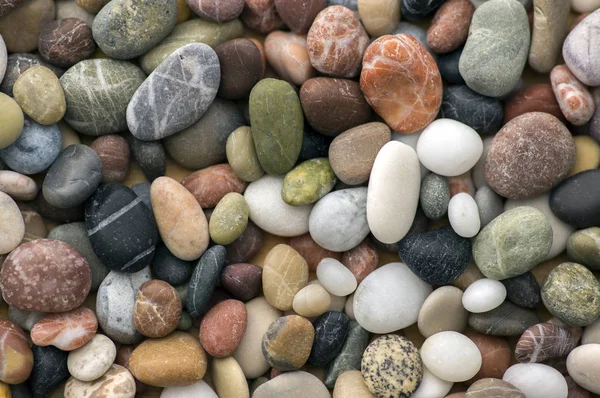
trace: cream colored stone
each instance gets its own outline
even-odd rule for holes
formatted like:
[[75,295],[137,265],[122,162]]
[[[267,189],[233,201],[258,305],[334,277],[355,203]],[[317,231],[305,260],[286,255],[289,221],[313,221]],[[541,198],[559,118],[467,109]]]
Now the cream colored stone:
[[73,351],[69,352],[67,363],[68,369],[70,374],[77,379],[83,382],[88,382],[96,380],[105,374],[110,368],[116,357],[116,347],[112,340],[105,335],[97,334],[87,343],[81,347]]
[[288,245],[284,244],[279,244],[270,251],[265,259],[262,276],[264,295],[271,305],[283,311],[291,310],[295,294],[301,289],[307,285],[308,281],[309,271],[307,263],[304,259],[298,252]]
[[367,33],[374,38],[384,35],[392,33],[400,19],[400,0],[358,0],[358,13]]
[[64,398],[135,398],[136,386],[135,380],[129,371],[124,367],[113,363],[105,374],[97,380],[89,382],[83,382],[72,377],[66,384],[64,394]]
[[220,398],[250,398],[249,387],[242,369],[236,360],[232,357],[227,357],[225,358],[214,358],[211,365],[212,377],[215,389],[219,397]]
[[328,311],[331,304],[331,295],[319,284],[309,284],[296,293],[293,300],[293,310],[299,315],[306,317],[316,317]]
[[21,213],[16,203],[10,196],[3,192],[0,192],[0,254],[7,254],[17,247],[21,242],[25,234],[25,224]]
[[2,122],[0,125],[0,150],[7,147],[17,140],[21,133],[24,125],[24,116],[20,107],[14,99],[3,93],[0,93],[0,119]]
[[368,389],[365,383],[362,375],[360,371],[355,370],[353,371],[347,371],[341,374],[336,381],[333,393],[333,398],[346,398],[350,397],[355,398],[376,398]]
[[575,163],[569,173],[570,176],[583,171],[597,168],[600,164],[600,146],[594,139],[589,136],[575,136],[574,140],[576,148],[576,154]]

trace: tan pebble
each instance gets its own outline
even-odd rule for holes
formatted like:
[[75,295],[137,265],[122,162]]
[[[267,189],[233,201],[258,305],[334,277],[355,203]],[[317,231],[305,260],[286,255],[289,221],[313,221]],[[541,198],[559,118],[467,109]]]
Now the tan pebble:
[[362,22],[366,30],[370,36],[377,37],[388,34],[393,32],[400,19],[400,0],[357,0],[358,12]]
[[589,136],[575,136],[574,140],[576,148],[576,156],[574,165],[569,173],[571,175],[584,171],[597,168],[600,164],[600,147],[596,141]]
[[573,74],[566,65],[558,65],[551,70],[550,77],[553,91],[563,114],[568,121],[577,126],[580,126],[588,122],[594,114],[595,107],[593,98],[588,88],[581,83]]
[[229,299],[221,302],[212,308],[203,318],[200,327],[200,342],[204,348],[211,356],[219,358],[226,357],[232,355],[238,346],[246,331],[248,321],[246,308],[241,301]]
[[27,176],[10,170],[0,170],[0,191],[7,194],[16,200],[29,201],[34,199],[38,192],[39,188],[34,180]]
[[3,192],[0,192],[0,213],[2,216],[0,219],[0,254],[7,254],[17,247],[21,242],[25,234],[25,226],[23,218],[19,209],[16,203],[10,196]]
[[194,197],[185,187],[169,177],[159,177],[152,183],[150,196],[156,221],[161,237],[171,253],[180,259],[190,261],[197,259],[204,253],[208,246],[209,238],[208,223],[202,209]]
[[249,398],[250,396],[248,383],[240,366],[233,357],[221,358],[223,359],[215,358],[211,364],[211,373],[214,386],[219,398]]
[[156,338],[163,337],[175,330],[180,319],[182,308],[181,300],[178,293],[169,283],[159,280],[151,280],[144,283],[137,292],[133,315],[133,321],[136,329],[145,336]]
[[548,73],[556,64],[562,50],[564,40],[566,36],[569,25],[570,9],[570,0],[536,0],[534,3],[533,22],[531,43],[528,60],[531,68],[540,73]]
[[306,35],[297,34],[292,32],[274,31],[266,37],[264,46],[267,59],[269,63],[282,79],[299,86],[307,80],[314,76],[317,73],[311,64],[306,48]]
[[427,42],[430,48],[437,53],[447,53],[453,51],[462,45],[466,41],[472,16],[475,11],[474,5],[468,0],[449,0],[442,5],[436,12],[427,33]]
[[350,397],[355,398],[376,398],[368,389],[365,383],[361,372],[357,370],[353,370],[351,371],[347,371],[339,375],[336,381],[333,393],[333,398],[346,398]]
[[0,383],[0,398],[10,398],[12,397],[11,392],[11,390],[8,384],[1,382]]
[[51,125],[56,123],[61,120],[65,113],[66,109],[66,102],[63,89],[57,77],[53,71],[46,67],[42,66],[35,66],[28,69],[18,77],[14,85],[13,90],[14,97],[25,113],[37,122],[43,125]]
[[34,358],[30,346],[23,330],[18,326],[7,319],[0,318],[0,382],[15,384],[19,384],[25,382],[29,377],[32,371]]
[[65,386],[64,397],[67,398],[134,398],[136,393],[136,386],[134,378],[126,368],[117,364],[113,364],[105,374],[97,380],[89,382],[83,382],[71,377]]
[[306,286],[296,293],[293,300],[293,310],[299,315],[306,317],[316,317],[328,311],[331,304],[331,296],[319,283]]
[[279,244],[269,251],[265,259],[262,276],[264,294],[269,303],[280,310],[287,311],[292,309],[293,298],[297,292],[307,284],[309,271],[307,263],[298,252],[288,245],[283,244]]
[[304,366],[310,355],[314,339],[314,329],[311,323],[306,318],[296,315],[288,315],[280,318],[273,322],[269,327],[262,340],[262,350],[265,357],[271,366],[279,370],[286,371],[290,371],[299,369]]
[[27,205],[23,204],[18,204],[25,224],[25,234],[23,239],[21,243],[29,242],[33,240],[46,238],[48,235],[48,230],[45,221],[40,214]]
[[3,93],[0,93],[0,119],[2,120],[2,124],[0,124],[0,150],[7,147],[17,140],[21,133],[24,125],[24,117],[23,112],[20,107],[14,99]]
[[469,313],[465,310],[462,304],[463,291],[453,286],[442,286],[431,293],[424,302],[418,316],[418,326],[419,330],[424,337],[429,337],[436,333],[443,331],[453,331],[462,332],[467,326],[467,322]]

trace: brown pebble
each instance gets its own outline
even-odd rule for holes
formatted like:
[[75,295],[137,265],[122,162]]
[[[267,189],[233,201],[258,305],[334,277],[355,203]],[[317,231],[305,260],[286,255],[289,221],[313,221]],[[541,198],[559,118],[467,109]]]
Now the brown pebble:
[[464,398],[527,398],[518,388],[511,384],[498,378],[484,378],[474,383],[467,391]]
[[228,41],[215,47],[215,51],[219,59],[221,70],[221,79],[219,87],[218,95],[223,98],[228,99],[239,99],[248,95],[255,84],[262,78],[264,67],[262,54],[259,48],[252,40],[242,38]]
[[[19,384],[25,382],[29,377],[33,367],[33,355],[26,336],[22,329],[17,325],[7,319],[0,318],[0,381],[9,384]],[[8,398],[11,398],[9,393]]]
[[316,132],[330,136],[335,136],[349,129],[365,123],[370,120],[372,112],[361,91],[358,83],[352,80],[322,77],[317,77],[305,81],[300,90],[300,100],[306,119]]
[[450,192],[450,196],[452,197],[459,193],[466,193],[474,197],[476,192],[473,180],[471,176],[471,171],[466,172],[466,173],[456,176],[447,177]]
[[0,1],[0,17],[2,17],[8,14],[16,8],[20,6],[26,0],[4,0]]
[[221,0],[185,0],[186,3],[194,13],[202,18],[218,23],[222,23],[234,20],[240,15],[244,8],[245,0],[229,0],[225,1]]
[[551,358],[564,357],[568,355],[576,346],[577,341],[569,331],[557,325],[549,323],[541,323],[529,327],[521,336],[516,344],[515,353],[516,358],[519,362],[526,363],[530,362],[539,363]]
[[306,49],[306,36],[290,32],[285,32],[277,30],[270,33],[266,38],[264,44],[265,53],[268,62],[279,76],[284,80],[295,85],[301,85],[317,73],[311,64]]
[[66,68],[70,67],[80,61],[91,57],[95,50],[96,46],[93,39],[91,27],[81,20],[77,18],[65,18],[48,23],[43,26],[41,30],[38,45],[39,52],[45,60],[55,65]]
[[285,24],[295,33],[307,33],[318,13],[325,8],[327,4],[327,0],[275,0],[275,6],[279,15]]
[[0,32],[6,45],[8,53],[23,53],[32,52],[37,49],[41,29],[46,24],[54,20],[56,12],[55,4],[53,0],[28,0],[23,2],[20,6],[0,19]]
[[127,141],[122,137],[118,135],[105,135],[94,140],[90,147],[95,151],[102,161],[102,183],[119,183],[123,182],[129,169],[130,157],[130,150]]
[[25,226],[25,234],[23,238],[22,243],[30,242],[34,240],[46,238],[48,235],[48,230],[45,222],[41,215],[38,213],[28,205],[20,203],[18,203],[19,208],[21,212]]
[[224,268],[220,276],[221,286],[235,298],[242,301],[248,301],[257,296],[260,291],[262,280],[262,269],[256,265],[245,263],[239,263],[235,264],[230,264]]
[[564,121],[564,117],[555,96],[550,84],[535,84],[521,89],[505,102],[504,111],[504,124],[518,116],[528,112],[544,112],[549,113],[558,118],[559,120]]
[[369,239],[367,238],[356,247],[343,253],[341,262],[350,270],[355,277],[358,283],[365,279],[371,272],[375,270],[379,261],[379,256],[377,251]]
[[311,272],[315,272],[320,261],[325,258],[333,258],[341,262],[342,255],[341,253],[328,250],[320,246],[314,241],[309,233],[307,233],[296,237],[290,238],[289,245],[299,253],[306,261]]
[[434,52],[441,53],[447,53],[453,51],[466,42],[472,17],[475,11],[475,6],[468,0],[449,0],[442,5],[436,12],[427,33],[427,42],[429,46]]
[[236,176],[231,167],[227,164],[218,164],[195,172],[183,179],[182,185],[192,193],[202,208],[213,208],[228,193],[234,192],[242,194],[247,187],[247,183]]
[[236,349],[245,333],[247,325],[247,311],[245,305],[241,301],[235,300],[225,300],[213,307],[204,317],[201,323],[199,339],[203,347],[208,353],[214,357],[221,358],[232,355]]
[[556,65],[550,73],[550,78],[553,91],[562,112],[566,119],[575,126],[579,126],[583,125],[589,121],[593,115],[595,110],[594,100],[590,92],[573,74],[566,65]]
[[249,220],[246,229],[242,235],[232,243],[226,246],[227,249],[228,263],[241,263],[250,261],[261,249],[264,238],[264,234],[262,230]]
[[312,324],[306,318],[296,315],[283,316],[279,318],[270,325],[262,340],[262,351],[269,364],[274,368],[284,371],[288,371],[300,369],[307,361],[311,351],[314,338],[314,329]]
[[466,383],[471,383],[484,378],[501,378],[506,370],[510,367],[511,361],[511,347],[506,339],[501,337],[487,335],[469,331],[466,334],[478,348],[482,356],[482,364],[480,369],[476,375]]
[[148,337],[157,338],[163,337],[175,330],[179,321],[182,309],[181,300],[177,292],[169,283],[159,280],[151,280],[144,283],[137,292],[133,315],[133,321],[136,329],[143,335]]
[[245,0],[245,5],[241,15],[241,19],[249,28],[258,32],[258,33],[265,34],[280,27],[282,23],[282,21],[276,10],[274,0]]

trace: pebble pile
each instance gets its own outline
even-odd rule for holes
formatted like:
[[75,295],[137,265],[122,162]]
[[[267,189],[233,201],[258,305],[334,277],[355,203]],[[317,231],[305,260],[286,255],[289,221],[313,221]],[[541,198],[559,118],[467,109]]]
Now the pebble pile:
[[0,398],[593,398],[600,393],[600,0],[0,0]]

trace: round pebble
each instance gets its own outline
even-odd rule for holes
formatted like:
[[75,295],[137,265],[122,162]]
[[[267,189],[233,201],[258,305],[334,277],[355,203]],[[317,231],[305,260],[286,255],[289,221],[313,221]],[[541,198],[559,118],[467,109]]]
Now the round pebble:
[[221,286],[235,298],[244,301],[248,301],[257,296],[260,290],[262,282],[262,269],[254,264],[240,263],[227,265],[223,270],[220,277]]
[[400,18],[400,0],[391,0],[376,2],[365,0],[357,0],[358,13],[367,32],[374,37],[378,37],[392,33],[396,25]]
[[306,50],[306,38],[304,35],[291,32],[285,32],[276,30],[268,34],[264,43],[264,50],[268,62],[279,76],[286,81],[300,86],[307,80],[315,76],[315,71],[310,62],[308,54]]
[[440,53],[447,53],[457,49],[467,40],[471,19],[475,11],[475,6],[468,0],[452,0],[443,4],[436,12],[431,22],[431,25],[427,32],[427,42],[433,51]]
[[434,173],[429,173],[422,179],[419,198],[421,208],[425,214],[429,219],[436,220],[444,216],[447,212],[449,203],[451,198],[449,186],[447,178],[438,175]]
[[466,289],[462,298],[462,304],[466,310],[472,313],[480,313],[489,311],[499,306],[503,302],[506,297],[506,288],[501,282],[491,279],[485,279],[477,280]]
[[460,236],[466,238],[470,238],[475,236],[479,232],[481,223],[480,222],[478,206],[474,198],[467,193],[462,192],[453,196],[449,202],[448,207],[448,217],[453,230]]
[[418,388],[410,397],[417,398],[445,397],[451,389],[454,383],[440,379],[432,373],[424,366],[423,369],[423,378],[421,383]]
[[241,368],[235,359],[231,357],[225,358],[214,358],[211,364],[211,378],[219,397],[228,398],[250,398],[249,388],[248,383]]
[[592,118],[595,109],[594,100],[590,92],[573,74],[566,65],[557,65],[552,70],[550,76],[552,87],[562,112],[566,119],[575,126],[580,126],[585,124]]
[[480,369],[482,361],[481,354],[475,344],[467,337],[459,333],[452,331],[444,331],[435,334],[426,339],[421,348],[421,356],[424,365],[436,376],[443,380],[454,382],[459,382],[467,380],[474,376]]
[[310,284],[298,291],[294,297],[292,305],[293,305],[293,309],[297,314],[308,318],[312,317],[316,317],[326,312],[331,307],[331,297],[327,290],[320,284]]
[[327,158],[315,158],[303,162],[287,173],[283,181],[281,194],[284,201],[288,204],[294,206],[300,206],[315,203],[333,189],[336,181],[336,177]]
[[[226,99],[239,99],[248,95],[253,87],[261,78],[263,74],[263,63],[261,51],[257,45],[252,41],[248,39],[235,39],[222,43],[215,47],[215,52],[218,56],[221,68],[221,79],[218,91],[219,96]],[[200,1],[197,3],[205,3],[206,1]]]
[[530,362],[542,362],[552,358],[564,358],[575,348],[578,338],[566,329],[555,324],[547,322],[535,325],[527,329],[519,339],[515,348],[515,356],[519,362],[523,363]]
[[566,397],[568,393],[568,388],[567,383],[559,371],[547,365],[532,363],[527,364],[516,364],[510,367],[505,373],[502,380],[512,384],[524,393],[526,397],[537,398],[557,398]]
[[116,346],[109,338],[101,334],[97,334],[87,343],[83,346],[69,353],[67,363],[68,368],[71,375],[78,380],[86,382],[96,380],[107,372],[116,358]]

